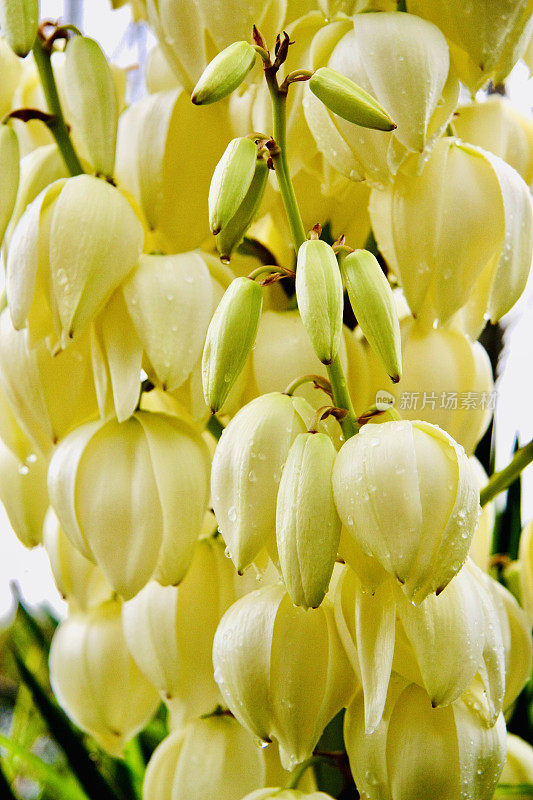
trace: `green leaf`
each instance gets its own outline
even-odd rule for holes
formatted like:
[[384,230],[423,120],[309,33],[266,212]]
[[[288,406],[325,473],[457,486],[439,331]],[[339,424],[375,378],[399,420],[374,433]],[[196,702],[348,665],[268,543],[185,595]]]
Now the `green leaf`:
[[528,784],[500,784],[497,788],[494,798],[503,797],[510,797],[529,796],[533,797],[533,784],[526,783]]
[[4,798],[4,800],[18,800],[6,777],[0,763],[0,796]]
[[97,768],[85,746],[81,736],[61,709],[51,701],[33,674],[24,663],[16,651],[14,656],[22,680],[31,692],[35,704],[48,726],[50,733],[57,743],[63,750],[75,775],[88,796],[92,800],[123,800],[107,782]]
[[[13,757],[17,758],[24,766],[28,776],[54,791],[54,796],[59,800],[86,800],[86,796],[82,790],[74,783],[67,785],[65,777],[56,772],[52,767],[33,754],[27,751],[0,733],[0,746],[10,753]],[[12,791],[10,796],[8,794],[6,800],[16,799]]]

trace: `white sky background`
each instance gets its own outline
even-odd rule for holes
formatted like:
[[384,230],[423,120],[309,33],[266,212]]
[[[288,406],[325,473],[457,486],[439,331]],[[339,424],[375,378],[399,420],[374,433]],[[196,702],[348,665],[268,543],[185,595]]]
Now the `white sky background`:
[[[516,431],[522,444],[533,438],[533,272],[528,288],[509,317],[506,339],[507,347],[503,373],[497,385],[498,397],[496,412],[497,450],[497,468],[504,466],[509,460]],[[42,548],[27,551],[18,541],[12,532],[3,509],[0,504],[0,536],[2,557],[0,563],[0,618],[7,613],[11,605],[10,580],[17,580],[23,595],[30,604],[46,600],[59,612],[64,613],[65,605],[60,599],[52,579],[48,560]],[[82,24],[83,32],[97,39],[108,55],[125,67],[134,65],[139,57],[137,48],[140,41],[141,53],[146,44],[145,30],[135,42],[130,25],[131,16],[128,6],[111,11],[109,0],[86,0]],[[526,114],[531,114],[533,106],[533,81],[524,65],[519,64],[507,84],[510,100]],[[523,503],[522,512],[524,521],[533,518],[533,464],[523,473]],[[41,0],[41,16],[55,19],[63,15],[66,4],[63,0]]]

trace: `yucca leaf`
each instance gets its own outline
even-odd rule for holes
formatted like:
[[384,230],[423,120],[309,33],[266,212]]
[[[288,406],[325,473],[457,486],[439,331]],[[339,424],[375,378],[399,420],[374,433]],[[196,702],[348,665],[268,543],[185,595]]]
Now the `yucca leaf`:
[[5,798],[5,800],[18,800],[6,777],[0,763],[0,797]]
[[[0,733],[0,746],[23,764],[28,776],[54,791],[54,796],[59,800],[86,800],[86,794],[73,782],[68,786],[64,776],[57,772],[49,765],[33,754],[16,744]],[[6,800],[17,800],[11,789]]]
[[18,653],[14,651],[14,657],[22,680],[31,692],[35,705],[47,723],[49,731],[52,736],[65,753],[71,768],[90,800],[122,800],[113,788],[104,778],[97,768],[83,742],[81,736],[58,705],[51,701],[36,678],[23,661]]

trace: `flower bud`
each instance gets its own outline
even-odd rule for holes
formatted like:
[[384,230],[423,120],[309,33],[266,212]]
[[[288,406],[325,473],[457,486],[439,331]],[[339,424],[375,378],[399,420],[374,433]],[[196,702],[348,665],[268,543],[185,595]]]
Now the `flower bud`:
[[293,605],[283,587],[278,585],[264,588],[250,593],[236,602],[223,617],[215,636],[213,651],[215,678],[230,709],[241,723],[266,743],[275,738],[279,743],[281,760],[285,769],[292,769],[310,756],[326,725],[349,700],[354,690],[354,677],[336,630],[332,606],[326,600],[318,609],[306,611]]
[[400,380],[402,368],[400,326],[391,287],[374,255],[367,250],[356,250],[341,261],[341,272],[351,305],[358,323],[369,344],[381,360],[388,374],[395,384]]
[[429,20],[439,27],[450,42],[450,51],[459,77],[468,87],[473,95],[490,79],[496,84],[503,82],[519,58],[524,54],[531,32],[531,8],[527,0],[510,3],[506,0],[493,0],[488,4],[482,0],[474,0],[466,5],[459,0],[442,3],[437,0],[408,0],[407,7],[409,12]]
[[247,194],[254,175],[257,157],[257,147],[253,140],[248,138],[238,138],[231,141],[214,171],[209,193],[209,220],[212,233],[216,235],[228,224]]
[[262,290],[260,285],[247,277],[240,277],[234,279],[226,291],[212,318],[207,331],[202,360],[202,378],[205,401],[213,413],[217,412],[223,405],[242,370],[255,341],[262,305]]
[[305,117],[319,149],[330,164],[345,177],[355,181],[366,179],[374,186],[385,186],[410,153],[420,154],[429,150],[444,129],[456,108],[459,90],[458,81],[450,71],[449,51],[444,35],[434,26],[412,14],[385,13],[358,14],[353,20],[345,19],[324,27],[314,37],[311,48],[311,68],[329,67],[356,84],[371,95],[384,108],[398,126],[392,133],[354,127],[352,123],[331,114],[310,89],[306,89],[304,101]]
[[[529,190],[518,174],[498,157],[452,138],[444,138],[437,143],[421,174],[415,174],[406,168],[385,191],[372,191],[370,205],[371,220],[378,245],[390,267],[399,277],[412,313],[430,322],[444,323],[469,300],[473,307],[469,312],[476,322],[473,333],[476,338],[488,317],[494,322],[510,309],[522,293],[530,270],[533,248],[533,216]],[[489,217],[492,221],[488,231],[484,223]]]
[[[48,485],[51,502],[65,532],[82,554],[98,563],[114,590],[126,599],[133,597],[152,576],[164,585],[180,583],[187,571],[201,527],[207,502],[209,467],[207,448],[198,433],[176,417],[141,411],[122,423],[115,420],[91,422],[77,428],[55,450],[49,466]],[[176,484],[175,475],[181,476]]]
[[238,88],[254,65],[257,57],[257,53],[252,45],[244,41],[234,43],[219,53],[206,67],[196,85],[191,96],[192,102],[196,105],[202,105],[214,103],[226,97]]
[[68,617],[55,632],[50,651],[50,679],[54,694],[71,719],[83,730],[91,734],[106,751],[116,757],[121,755],[127,741],[143,728],[155,712],[160,701],[157,692],[140,671],[128,652],[122,631],[121,604],[117,601],[110,601],[84,613],[78,612]]
[[397,126],[382,106],[368,93],[348,78],[333,69],[326,67],[321,67],[313,75],[309,81],[309,87],[311,91],[325,106],[343,119],[362,127],[384,131],[391,131]]
[[33,47],[37,34],[39,15],[39,0],[0,0],[0,27],[2,35],[16,55],[22,58],[26,57]]
[[343,523],[362,548],[398,579],[409,599],[418,604],[431,593],[440,592],[458,572],[466,558],[478,517],[479,491],[475,474],[462,447],[441,429],[423,422],[396,421],[364,426],[359,435],[347,441],[340,450],[333,471],[333,489],[338,512]]
[[119,190],[104,181],[88,175],[81,175],[51,184],[30,204],[18,222],[9,247],[6,269],[6,292],[13,322],[17,329],[27,325],[35,331],[35,336],[56,334],[62,349],[86,329],[117,287],[135,265],[142,250],[144,237],[141,224],[128,202]]
[[145,368],[150,379],[165,390],[172,391],[182,385],[189,376],[201,355],[206,333],[211,315],[212,295],[212,280],[205,262],[198,253],[192,252],[174,255],[142,255],[137,266],[121,286],[128,311],[149,363]]
[[88,335],[53,357],[42,340],[32,345],[28,330],[17,331],[13,329],[8,308],[0,313],[0,382],[9,405],[20,426],[41,454],[48,456],[57,442],[78,425],[96,416],[98,412],[90,359]]
[[262,158],[256,158],[254,175],[244,198],[227,224],[218,234],[216,238],[216,245],[222,261],[229,261],[232,252],[241,242],[259,210],[267,183],[268,175],[268,167],[266,161]]
[[296,295],[302,320],[317,356],[324,364],[330,364],[338,354],[342,327],[343,305],[343,293],[341,276],[333,249],[324,240],[312,239],[303,243],[298,252],[296,276]]
[[328,588],[336,558],[340,535],[341,523],[336,510],[331,483],[331,475],[336,454],[333,443],[326,433],[299,433],[290,448],[279,486],[276,511],[276,537],[282,575],[292,602],[304,608],[317,608],[322,601]]
[[390,688],[383,720],[373,733],[365,734],[362,693],[358,693],[347,710],[344,725],[344,736],[353,776],[360,792],[370,800],[395,800],[402,797],[411,800],[425,800],[430,795],[442,800],[475,800],[492,796],[504,763],[506,735],[504,717],[500,715],[495,725],[490,728],[460,700],[444,708],[432,708],[427,692],[414,684],[408,685],[401,679],[395,679]]
[[31,452],[23,462],[0,440],[0,500],[4,507],[10,524],[17,538],[27,547],[34,547],[42,541],[42,526],[48,503],[48,495],[46,485],[47,462],[42,456]]
[[74,36],[67,43],[66,52],[64,90],[70,118],[79,136],[82,140],[90,162],[96,173],[110,178],[113,176],[119,111],[113,76],[104,53],[97,42],[85,36]]
[[19,147],[17,135],[9,125],[0,124],[0,161],[2,168],[0,175],[0,244],[1,244],[14,209],[19,185]]
[[198,541],[190,569],[179,587],[163,587],[151,580],[136,596],[125,604],[123,611],[124,633],[129,650],[140,669],[158,690],[171,712],[174,726],[212,711],[222,700],[213,676],[212,645],[218,623],[235,598],[233,566],[224,556],[224,547],[220,539],[206,538]]
[[261,749],[257,747],[251,735],[232,717],[219,714],[190,722],[184,729],[173,731],[155,750],[147,767],[143,787],[143,800],[173,800],[177,797],[199,800],[239,800],[259,785],[264,785],[265,775],[265,759]]
[[62,529],[55,513],[51,506],[46,513],[43,528],[43,544],[49,559],[54,580],[58,590],[63,598],[67,600],[71,611],[87,611],[92,607],[98,606],[112,597],[113,592],[100,569],[95,564],[84,557],[72,544]]
[[214,512],[221,532],[236,569],[241,572],[256,558],[264,547],[272,547],[275,538],[277,494],[283,468],[290,448],[297,435],[306,431],[306,423],[313,415],[313,411],[303,399],[290,397],[280,393],[271,393],[257,398],[243,407],[227,425],[216,448],[212,466],[211,492]]

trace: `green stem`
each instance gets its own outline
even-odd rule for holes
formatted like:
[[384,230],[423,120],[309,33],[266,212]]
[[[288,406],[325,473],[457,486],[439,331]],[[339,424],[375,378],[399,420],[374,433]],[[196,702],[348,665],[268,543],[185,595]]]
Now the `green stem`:
[[[271,154],[296,253],[307,238],[290,175],[287,155],[286,132],[286,112],[287,92],[279,89],[275,68],[267,67],[264,71],[272,102],[274,139],[277,147],[275,151]],[[328,376],[332,387],[334,401],[337,407],[348,410],[348,415],[342,420],[341,425],[346,440],[358,432],[359,428],[347,386],[347,383],[338,354],[331,365],[327,366]]]
[[264,71],[272,102],[273,114],[273,128],[274,138],[277,148],[272,157],[291,232],[292,237],[297,253],[299,248],[306,240],[306,234],[301,217],[290,175],[287,155],[286,134],[286,115],[287,93],[279,88],[274,68],[268,67]]
[[71,176],[82,174],[84,171],[73,146],[63,114],[51,63],[51,54],[43,44],[38,35],[33,48],[33,53],[49,113],[53,115],[53,119],[47,125],[55,140]]
[[492,475],[487,484],[480,492],[480,501],[481,507],[485,505],[501,492],[508,488],[518,476],[533,460],[533,440],[521,448],[517,450],[511,462],[502,470]]
[[225,427],[216,415],[213,414],[209,419],[207,423],[206,428],[218,441],[223,433]]
[[328,760],[323,757],[313,756],[303,762],[292,772],[289,780],[284,788],[288,790],[296,789],[305,772],[308,768],[318,764],[324,763]]

